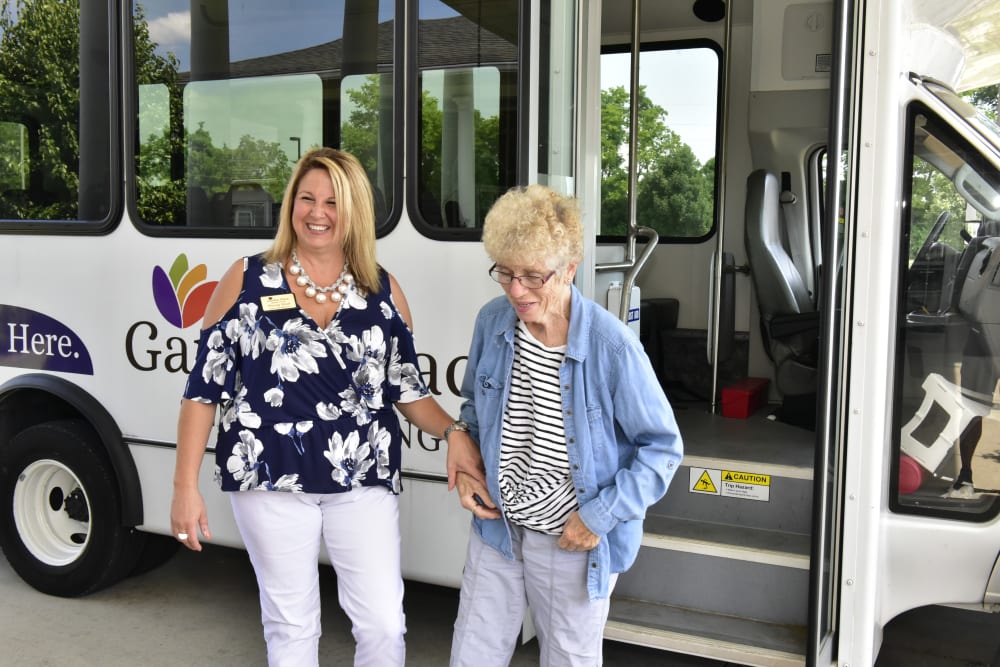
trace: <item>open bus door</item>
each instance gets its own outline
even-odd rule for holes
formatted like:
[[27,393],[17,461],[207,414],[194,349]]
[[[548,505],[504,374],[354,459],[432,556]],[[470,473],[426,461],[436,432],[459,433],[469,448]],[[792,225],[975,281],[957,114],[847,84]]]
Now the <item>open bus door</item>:
[[840,166],[841,152],[832,147],[846,147],[852,122],[848,107],[851,102],[851,82],[854,74],[855,32],[851,10],[853,2],[835,2],[832,49],[833,57],[830,91],[830,117],[826,172],[822,239],[824,273],[820,282],[821,338],[818,388],[816,458],[814,477],[813,512],[807,652],[808,665],[833,664],[836,654],[835,637],[837,633],[841,552],[840,548],[842,488],[841,482],[844,451],[843,430],[845,404],[844,359],[844,313],[843,302],[848,274],[841,259],[846,255],[843,247],[845,236],[840,231],[841,208],[846,197],[844,175]]
[[[708,405],[683,410],[678,420],[685,438],[685,463],[663,501],[649,511],[643,549],[634,567],[618,580],[606,637],[687,653],[757,665],[830,664],[836,650],[840,517],[839,513],[842,407],[842,310],[839,304],[847,274],[838,269],[824,276],[823,361],[816,432],[810,432],[771,422],[727,422],[718,412],[720,350],[730,343],[732,320],[726,318],[734,267],[726,255],[726,206],[719,204],[714,232],[710,288],[703,305],[710,312],[707,355],[712,374]],[[589,247],[584,263],[593,272],[578,272],[588,296],[606,304],[626,323],[638,318],[639,307],[631,298],[631,287],[657,243],[656,232],[637,225],[635,210],[638,59],[641,33],[656,29],[644,21],[639,0],[632,3],[629,127],[629,216],[626,239],[620,248],[603,243],[599,252]],[[590,162],[599,151],[600,119],[592,111],[600,108],[599,55],[601,17],[599,3],[581,3],[577,34],[587,47],[577,47],[579,65],[576,118],[579,137],[576,174],[584,211],[600,210],[600,183],[587,180],[601,169]],[[727,12],[722,53],[722,127],[729,128],[729,93],[746,85],[733,79],[731,54],[746,46],[733,46],[733,12]],[[720,493],[719,473],[734,472],[755,480],[749,501]],[[726,202],[726,133],[724,128],[715,161],[719,166],[716,202]],[[840,257],[837,214],[832,214],[823,248],[829,258]],[[827,210],[838,210],[842,183],[831,178]],[[842,88],[830,117],[842,118],[850,96]],[[843,146],[844,121],[838,121],[829,146]],[[738,239],[742,221],[731,211],[733,235]],[[840,43],[836,53],[850,53],[849,44]],[[847,41],[853,33],[842,31],[837,38]],[[637,254],[637,239],[648,239]]]
[[[820,372],[808,632],[808,664],[871,664],[879,654],[882,629],[898,614],[927,605],[947,604],[996,612],[998,500],[997,379],[1000,375],[1000,290],[1000,269],[993,249],[1000,246],[1000,141],[996,125],[959,96],[961,91],[996,83],[996,10],[973,2],[953,4],[946,13],[908,2],[863,3],[835,1],[822,265]],[[948,69],[945,51],[963,67]],[[901,29],[894,17],[910,22]]]
[[[701,406],[686,406],[678,418],[685,441],[685,462],[663,500],[648,511],[643,547],[634,566],[618,579],[604,636],[622,641],[754,665],[800,665],[830,654],[835,628],[836,559],[834,493],[835,467],[811,446],[818,434],[762,419],[734,422],[716,413],[716,378],[712,378],[712,400]],[[548,26],[557,26],[556,9],[564,9],[562,34],[577,34],[580,43],[542,43],[532,66],[532,81],[540,81],[552,71],[576,78],[569,97],[576,105],[567,104],[566,89],[551,84],[537,89],[550,91],[537,127],[547,140],[532,137],[528,143],[549,148],[529,173],[560,189],[558,159],[573,154],[575,159],[563,169],[575,177],[572,190],[581,198],[586,234],[583,268],[577,275],[581,291],[636,326],[639,310],[630,290],[657,244],[656,232],[642,228],[635,219],[635,135],[637,104],[629,103],[629,220],[624,243],[597,243],[601,194],[600,140],[602,12],[614,3],[580,2],[575,16],[564,3],[551,3]],[[726,345],[722,313],[726,286],[722,238],[725,227],[721,204],[714,238],[700,243],[715,246],[712,288],[695,307],[715,312],[707,353],[714,374],[720,346]],[[656,29],[644,21],[640,1],[632,3],[630,100],[638,99],[637,64],[641,33]],[[723,99],[729,94],[732,18],[727,18],[723,55]],[[720,485],[719,474],[732,471],[755,481],[748,497],[736,497],[738,483]],[[568,154],[554,139],[569,120],[576,129],[576,152]],[[725,202],[725,137],[716,162],[721,165],[716,199]],[[811,620],[807,611],[810,592],[825,611]],[[810,511],[814,495],[825,497],[815,518]],[[649,7],[648,21],[656,20],[659,7]],[[812,550],[820,556],[810,559],[810,539],[817,541]],[[739,216],[733,216],[736,231],[742,227]],[[833,391],[823,401],[835,405]],[[813,487],[813,476],[827,480]]]
[[[778,448],[751,434],[748,441],[709,406],[689,409],[680,428],[685,438],[685,460],[665,498],[648,512],[643,547],[633,568],[618,579],[604,636],[617,640],[725,660],[764,665],[801,665],[806,656],[805,620],[808,568],[808,506],[811,499],[812,449],[797,446],[795,464],[766,462]],[[625,8],[610,2],[547,3],[549,32],[542,31],[538,57],[532,57],[532,81],[539,81],[537,90],[551,90],[536,123],[545,140],[531,136],[528,145],[548,148],[528,172],[540,181],[577,194],[581,201],[586,236],[583,265],[576,275],[581,291],[637,329],[640,308],[632,288],[657,245],[657,232],[638,225],[636,219],[638,59],[644,23],[641,2],[634,0],[631,4],[629,99],[628,220],[624,242],[597,244],[601,206],[601,79],[602,10],[623,14]],[[780,470],[787,479],[770,503],[692,492],[690,476],[697,470],[704,475],[717,475],[720,469],[750,471],[759,481]],[[781,537],[787,545],[774,549],[760,541],[778,533],[766,528],[773,520],[795,528]],[[568,121],[575,130],[575,150],[554,140]],[[574,175],[573,189],[560,188],[559,158],[574,157],[561,173]],[[556,71],[576,83],[569,89],[542,80]],[[775,425],[782,437],[805,441],[812,435],[794,433],[792,427]],[[721,295],[705,293],[702,307],[721,302]],[[737,449],[765,458],[738,462]],[[578,43],[561,42],[546,35],[577,35]],[[776,518],[774,510],[788,507],[794,519]],[[647,5],[652,20],[663,8]],[[752,589],[766,591],[764,596],[744,595]],[[714,282],[720,291],[725,280]]]

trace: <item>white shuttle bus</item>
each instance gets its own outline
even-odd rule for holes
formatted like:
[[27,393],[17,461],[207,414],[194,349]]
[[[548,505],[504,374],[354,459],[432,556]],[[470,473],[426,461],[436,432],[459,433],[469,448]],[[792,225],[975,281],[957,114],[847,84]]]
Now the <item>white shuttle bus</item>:
[[[665,498],[650,509],[639,559],[615,586],[606,638],[751,665],[871,665],[889,620],[918,606],[945,604],[995,611],[1000,603],[1000,135],[996,123],[1000,59],[1000,2],[976,0],[663,0],[629,3],[616,0],[141,0],[1,0],[0,5],[0,545],[15,571],[34,588],[60,596],[84,595],[160,563],[177,548],[168,534],[177,413],[208,296],[231,261],[269,246],[293,163],[311,146],[341,147],[362,159],[377,193],[378,259],[407,289],[424,379],[453,415],[476,311],[499,291],[479,240],[486,210],[510,186],[539,182],[580,197],[588,236],[578,287],[630,323],[644,345],[678,416],[686,457]],[[405,578],[458,586],[470,521],[446,486],[444,445],[405,423],[402,529]],[[215,545],[242,546],[226,498],[214,488],[211,451],[201,473]]]

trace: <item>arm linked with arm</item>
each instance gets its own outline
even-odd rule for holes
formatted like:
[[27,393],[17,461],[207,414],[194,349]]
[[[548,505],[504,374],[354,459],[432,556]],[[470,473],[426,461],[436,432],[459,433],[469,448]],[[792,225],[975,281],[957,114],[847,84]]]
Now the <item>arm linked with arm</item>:
[[[446,441],[447,451],[448,484],[449,492],[455,485],[455,473],[463,472],[485,484],[482,460],[478,447],[468,432],[455,429],[450,432]],[[433,397],[427,396],[416,401],[405,403],[396,403],[396,407],[404,417],[419,429],[437,438],[443,438],[444,430],[455,421],[440,407]]]
[[[455,487],[457,471],[461,471],[480,481],[485,483],[482,461],[478,448],[468,432],[452,430],[445,439],[444,432],[455,421],[444,411],[433,397],[429,396],[408,403],[398,402],[394,405],[406,419],[423,431],[437,438],[444,439],[447,449],[448,491]],[[390,273],[389,278],[393,300],[403,320],[412,332],[413,328],[413,319],[405,296],[400,286]]]

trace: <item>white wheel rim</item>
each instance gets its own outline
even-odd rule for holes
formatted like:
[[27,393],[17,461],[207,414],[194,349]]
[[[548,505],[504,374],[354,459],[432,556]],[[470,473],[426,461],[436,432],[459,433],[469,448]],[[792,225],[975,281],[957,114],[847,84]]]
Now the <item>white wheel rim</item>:
[[[56,460],[44,459],[32,463],[21,472],[15,485],[13,496],[13,518],[22,542],[31,554],[40,561],[50,566],[64,566],[77,560],[89,542],[91,526],[89,519],[92,515],[89,499],[81,482],[69,468]],[[77,515],[81,507],[85,507],[87,520],[70,514],[75,505]],[[70,509],[67,509],[66,499],[70,499]]]

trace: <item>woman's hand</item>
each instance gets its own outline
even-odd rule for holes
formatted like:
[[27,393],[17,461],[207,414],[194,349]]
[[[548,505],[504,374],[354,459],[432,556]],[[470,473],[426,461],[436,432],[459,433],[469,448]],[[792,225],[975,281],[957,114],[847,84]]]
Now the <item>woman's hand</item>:
[[570,514],[564,527],[563,532],[558,542],[558,546],[563,549],[569,551],[588,551],[596,547],[600,541],[600,537],[592,532],[585,524],[580,517],[578,512],[575,511]]
[[474,516],[483,519],[499,519],[501,515],[491,497],[484,483],[480,480],[464,472],[456,472],[456,487],[457,487],[461,505],[472,512]]
[[481,453],[477,444],[466,431],[453,430],[450,434],[447,443],[447,457],[446,461],[448,478],[448,491],[452,490],[456,485],[456,475],[461,472],[466,474],[479,481],[485,489],[485,471]]
[[171,529],[175,538],[191,550],[198,551],[202,550],[198,535],[199,529],[205,540],[211,540],[206,508],[202,496],[196,487],[183,487],[174,491],[171,508]]

